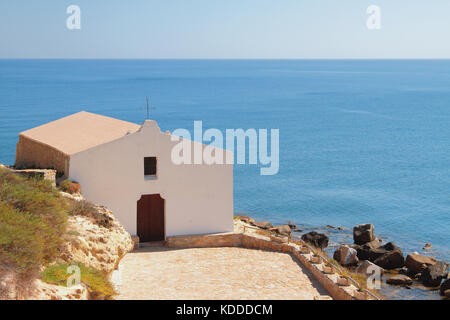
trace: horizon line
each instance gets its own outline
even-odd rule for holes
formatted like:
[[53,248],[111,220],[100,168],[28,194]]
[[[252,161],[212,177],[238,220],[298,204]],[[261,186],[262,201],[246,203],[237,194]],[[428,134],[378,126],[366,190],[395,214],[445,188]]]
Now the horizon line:
[[6,58],[0,58],[0,60],[194,60],[234,60],[272,60],[276,61],[283,60],[289,61],[290,60],[337,60],[399,60],[450,60],[450,57],[446,58],[13,58],[10,57]]

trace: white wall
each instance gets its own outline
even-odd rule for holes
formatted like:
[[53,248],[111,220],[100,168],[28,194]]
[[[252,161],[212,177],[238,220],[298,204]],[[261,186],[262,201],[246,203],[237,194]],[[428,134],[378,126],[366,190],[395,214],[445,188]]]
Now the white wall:
[[[108,207],[121,222],[130,234],[136,235],[137,202],[143,194],[155,194],[160,193],[165,200],[165,232],[167,236],[225,232],[233,231],[233,165],[176,165],[171,162],[171,151],[173,146],[179,142],[172,142],[169,134],[161,133],[155,121],[147,120],[139,131],[119,139],[73,155],[70,160],[70,179],[81,183],[83,195],[91,202]],[[144,175],[144,157],[157,156],[157,180],[145,180]]]

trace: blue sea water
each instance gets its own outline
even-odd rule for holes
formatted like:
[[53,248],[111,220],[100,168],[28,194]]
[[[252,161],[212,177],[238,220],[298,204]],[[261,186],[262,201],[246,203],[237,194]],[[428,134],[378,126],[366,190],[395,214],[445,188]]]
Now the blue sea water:
[[151,96],[151,118],[157,120],[162,130],[193,129],[193,120],[203,120],[203,128],[278,128],[280,132],[280,169],[276,176],[260,176],[258,166],[235,165],[235,212],[246,212],[257,219],[266,219],[278,224],[291,220],[304,228],[326,230],[325,224],[348,228],[340,236],[351,239],[351,228],[357,224],[369,222],[375,224],[375,233],[385,240],[394,240],[405,252],[419,251],[427,241],[434,246],[429,253],[450,262],[450,60],[162,60],[0,60],[0,163],[13,164],[18,132],[79,111],[84,110],[139,123],[145,119],[145,96]]

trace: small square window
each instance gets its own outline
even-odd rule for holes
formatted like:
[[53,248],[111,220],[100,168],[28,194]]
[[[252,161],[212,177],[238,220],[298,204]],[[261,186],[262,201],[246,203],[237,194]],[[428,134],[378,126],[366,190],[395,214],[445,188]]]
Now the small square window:
[[157,165],[157,161],[156,157],[145,157],[144,160],[144,175],[147,176],[156,176]]

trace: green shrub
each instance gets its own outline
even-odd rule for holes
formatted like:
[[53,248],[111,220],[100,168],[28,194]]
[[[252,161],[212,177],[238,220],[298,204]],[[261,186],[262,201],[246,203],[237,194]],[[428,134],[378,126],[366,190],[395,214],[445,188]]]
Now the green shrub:
[[[96,296],[108,299],[112,298],[115,292],[105,273],[86,266],[81,263],[75,262],[72,265],[76,265],[80,268],[81,282],[87,285],[90,293]],[[48,266],[41,274],[42,280],[48,283],[64,286],[67,286],[67,279],[73,274],[67,273],[67,269],[70,265],[66,263],[62,263]]]
[[60,183],[60,186],[61,190],[70,194],[74,194],[81,193],[81,188],[80,184],[71,181],[67,179]]
[[37,262],[43,260],[44,255],[44,250],[43,239],[40,235],[40,230],[45,228],[42,222],[31,214],[21,213],[16,210],[4,202],[0,202],[0,259],[3,264],[11,264],[17,267],[19,272],[31,271],[37,267]]
[[66,229],[67,213],[64,202],[57,191],[53,189],[50,183],[46,180],[28,179],[14,174],[6,169],[0,168],[0,262],[14,265],[19,272],[27,272],[35,270],[41,266],[54,260],[58,255]]

